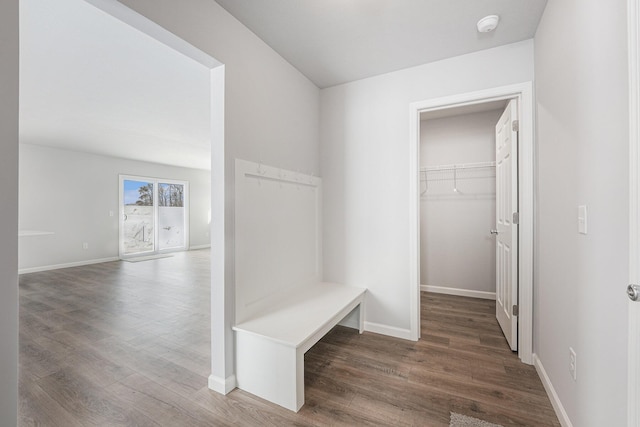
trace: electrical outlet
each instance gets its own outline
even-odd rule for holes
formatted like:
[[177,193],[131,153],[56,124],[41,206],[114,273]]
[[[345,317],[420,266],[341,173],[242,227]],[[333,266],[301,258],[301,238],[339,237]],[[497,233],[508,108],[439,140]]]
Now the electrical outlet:
[[84,250],[87,250],[89,247],[88,243],[86,242],[84,242],[82,246]]
[[113,217],[114,215],[114,211],[110,210],[109,213],[109,217]]
[[569,370],[572,377],[575,382],[577,378],[577,365],[576,354],[574,350],[570,347],[569,348]]

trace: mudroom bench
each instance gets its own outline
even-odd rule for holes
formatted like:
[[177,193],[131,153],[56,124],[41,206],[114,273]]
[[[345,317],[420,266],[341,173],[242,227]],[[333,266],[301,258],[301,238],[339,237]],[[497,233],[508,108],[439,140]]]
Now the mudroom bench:
[[304,354],[328,332],[358,306],[359,332],[363,332],[364,311],[363,306],[366,289],[324,282],[295,289],[270,308],[233,327],[236,335],[236,372],[237,384],[239,388],[296,412],[304,405]]

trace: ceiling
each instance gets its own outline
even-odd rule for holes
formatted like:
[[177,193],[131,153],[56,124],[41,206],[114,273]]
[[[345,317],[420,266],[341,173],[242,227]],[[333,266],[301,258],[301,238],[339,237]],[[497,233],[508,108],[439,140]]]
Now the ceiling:
[[[317,85],[323,88],[459,55],[533,38],[547,0],[320,0],[312,1],[290,0],[215,0],[224,8]],[[488,14],[500,15],[500,24],[493,33],[478,33],[476,27],[477,21]]]
[[209,70],[204,66],[116,19],[82,0],[20,0],[20,7],[20,138],[20,142],[193,168],[210,169],[210,129]]
[[[209,70],[204,66],[116,19],[82,0],[20,0],[20,7],[20,142],[193,168],[210,169],[210,129]],[[321,88],[458,55],[532,38],[547,0],[215,0]],[[501,18],[500,27],[493,33],[479,34],[475,27],[477,20],[488,14],[498,14]]]

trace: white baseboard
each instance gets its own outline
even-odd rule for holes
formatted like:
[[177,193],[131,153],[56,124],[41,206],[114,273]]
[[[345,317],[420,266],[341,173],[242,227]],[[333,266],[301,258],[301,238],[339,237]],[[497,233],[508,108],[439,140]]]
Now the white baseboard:
[[232,391],[232,390],[236,388],[236,379],[235,375],[231,375],[225,379],[211,375],[208,378],[208,388],[218,393],[225,395]]
[[107,257],[109,258],[94,259],[61,264],[52,265],[19,269],[18,273],[21,274],[53,270],[67,268],[82,266],[101,263],[108,262],[118,261],[120,259],[117,257]]
[[535,353],[533,355],[534,365],[539,376],[550,400],[561,425],[564,427],[571,427],[573,426],[546,372],[541,361]]
[[411,331],[408,329],[403,329],[386,325],[365,321],[364,324],[364,331],[371,332],[389,336],[409,340],[411,340]]
[[444,294],[453,295],[476,298],[492,300],[496,300],[495,292],[478,291],[462,289],[446,287],[427,285],[421,285],[420,287],[421,291]]
[[205,244],[207,245],[203,245],[191,246],[190,245],[189,250],[196,250],[212,248],[210,244]]

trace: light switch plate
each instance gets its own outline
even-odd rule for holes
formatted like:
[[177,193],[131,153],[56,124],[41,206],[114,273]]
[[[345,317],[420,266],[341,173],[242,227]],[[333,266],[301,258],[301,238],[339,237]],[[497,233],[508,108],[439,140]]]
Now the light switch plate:
[[579,206],[578,207],[578,232],[582,234],[587,234],[587,209],[586,205],[581,205]]

